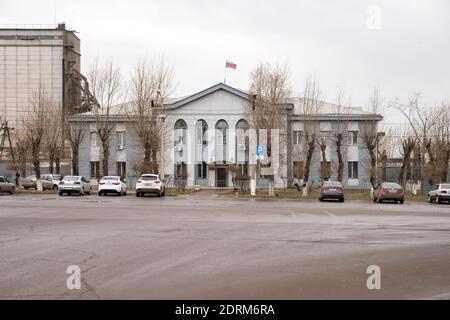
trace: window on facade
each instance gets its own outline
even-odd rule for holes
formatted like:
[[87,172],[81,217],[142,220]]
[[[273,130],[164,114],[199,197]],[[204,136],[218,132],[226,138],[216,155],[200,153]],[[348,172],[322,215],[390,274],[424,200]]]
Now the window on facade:
[[125,148],[125,132],[121,131],[116,133],[117,135],[117,147],[118,149],[122,149]]
[[350,139],[349,144],[355,146],[358,144],[358,131],[352,131],[348,132],[350,133],[349,137]]
[[302,131],[293,131],[293,145],[300,145],[301,143],[301,141],[303,133]]
[[351,179],[358,179],[358,162],[348,162],[348,178]]
[[197,144],[202,145],[206,145],[207,143],[207,134],[206,134],[208,126],[207,125],[206,121],[202,120],[199,120],[196,125],[196,136]]
[[122,177],[126,177],[126,162],[117,162],[116,164],[117,172],[117,176]]
[[293,161],[293,174],[294,178],[301,179],[304,177],[303,168],[304,170],[303,161]]
[[228,126],[227,122],[223,120],[219,120],[216,125],[216,130],[217,140],[216,140],[218,145],[226,145],[227,143],[227,132]]
[[186,164],[184,163],[176,163],[175,166],[175,178],[180,179],[184,179],[187,177]]
[[96,147],[98,145],[97,132],[91,132],[91,146]]
[[206,179],[207,177],[207,166],[206,162],[203,162],[196,164],[196,177],[199,179]]
[[98,161],[91,161],[90,164],[90,176],[93,178],[99,178],[100,176],[100,162]]
[[185,121],[181,119],[175,123],[174,130],[175,137],[173,138],[175,139],[174,141],[175,145],[180,144],[184,144],[185,142],[186,133],[187,129],[187,125]]

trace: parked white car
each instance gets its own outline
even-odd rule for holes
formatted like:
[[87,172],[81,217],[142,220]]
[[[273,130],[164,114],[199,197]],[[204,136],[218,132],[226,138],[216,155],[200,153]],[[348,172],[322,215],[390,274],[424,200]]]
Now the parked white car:
[[449,205],[450,203],[450,183],[443,183],[433,187],[428,193],[427,200],[430,203],[434,201],[436,201],[436,203],[441,203],[441,201],[448,201]]
[[65,192],[68,196],[70,194],[75,193],[79,195],[87,194],[89,195],[91,191],[91,186],[90,181],[88,181],[85,177],[81,176],[65,176],[58,186],[59,195],[63,195]]
[[158,174],[142,174],[138,179],[136,185],[136,196],[138,197],[143,196],[147,193],[154,193],[158,195],[160,197],[165,195],[165,186],[163,182],[160,178]]
[[127,185],[125,180],[119,176],[105,176],[100,179],[98,187],[98,194],[99,196],[106,195],[109,193],[114,193],[120,195],[118,196],[127,195]]
[[58,190],[58,186],[60,182],[60,175],[56,174],[43,174],[45,175],[41,175],[41,179],[44,180],[51,182],[52,186],[52,190]]

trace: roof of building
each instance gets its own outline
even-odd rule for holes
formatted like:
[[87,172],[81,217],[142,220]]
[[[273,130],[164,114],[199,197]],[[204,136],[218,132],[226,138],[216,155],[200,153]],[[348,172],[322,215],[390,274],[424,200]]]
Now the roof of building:
[[[223,90],[249,101],[252,99],[250,93],[244,90],[232,87],[223,83],[219,83],[191,95],[175,98],[169,98],[164,104],[164,110],[171,110],[179,108],[194,101],[202,98],[214,92]],[[363,107],[349,106],[339,106],[339,105],[323,101],[316,101],[317,113],[321,118],[324,117],[347,116],[351,118],[362,117],[367,117],[374,116],[371,112],[363,110]],[[303,112],[305,103],[307,103],[306,98],[302,97],[295,97],[291,99],[286,104],[293,108],[293,116],[300,116],[304,114]],[[132,101],[112,106],[109,111],[110,115],[117,116],[122,116],[129,115],[132,110]],[[94,116],[95,112],[89,111],[80,115],[89,116]],[[379,115],[375,115],[379,121],[383,118]]]

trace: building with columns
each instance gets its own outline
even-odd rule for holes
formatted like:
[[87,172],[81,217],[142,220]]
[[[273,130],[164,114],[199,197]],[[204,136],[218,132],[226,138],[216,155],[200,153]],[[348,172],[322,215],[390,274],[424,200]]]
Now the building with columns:
[[[220,83],[197,93],[181,98],[171,100],[163,106],[165,133],[164,156],[159,155],[159,161],[166,180],[170,182],[183,180],[187,187],[223,188],[233,186],[233,177],[250,177],[252,165],[256,165],[256,135],[250,127],[246,115],[253,101],[250,93]],[[369,182],[367,166],[368,160],[361,133],[370,129],[372,134],[376,134],[377,124],[383,117],[365,112],[360,108],[347,108],[345,112],[336,114],[334,104],[322,103],[318,114],[313,118],[305,118],[301,111],[302,98],[296,98],[284,106],[283,121],[286,125],[281,127],[279,133],[271,135],[273,145],[270,157],[258,161],[256,181],[259,186],[268,185],[267,176],[272,173],[276,189],[293,185],[294,181],[302,179],[305,156],[305,130],[312,127],[318,139],[327,145],[325,163],[330,166],[330,179],[336,178],[335,164],[336,160],[333,138],[336,130],[346,131],[343,149],[344,165],[344,184],[348,187],[367,188]],[[109,173],[126,177],[132,188],[139,173],[134,171],[135,163],[143,157],[132,122],[121,105],[111,109],[113,130],[110,148]],[[69,122],[74,126],[84,126],[87,130],[83,141],[80,146],[80,174],[92,178],[99,177],[102,158],[101,145],[95,131],[95,117],[91,112],[69,117]],[[318,184],[322,180],[320,169],[323,165],[323,153],[318,145],[313,153],[309,183]],[[266,145],[261,139],[259,144]],[[258,136],[264,137],[264,132]]]

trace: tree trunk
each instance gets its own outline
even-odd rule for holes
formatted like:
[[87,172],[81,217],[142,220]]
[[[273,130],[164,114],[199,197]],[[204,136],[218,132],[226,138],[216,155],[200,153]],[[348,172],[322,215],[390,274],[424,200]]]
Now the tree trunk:
[[50,153],[49,162],[49,173],[52,174],[54,173],[54,155],[53,157],[52,153]]
[[376,186],[376,169],[377,171],[376,165],[376,161],[375,148],[368,148],[368,150],[370,158],[370,182],[373,188],[377,187]]
[[310,168],[313,154],[315,149],[315,136],[313,133],[312,138],[308,143],[308,147],[307,156],[304,169],[304,185],[307,187],[309,179],[310,172]]
[[338,173],[337,180],[341,182],[343,181],[343,174],[344,164],[341,147],[342,145],[342,141],[343,137],[341,133],[337,136],[336,145],[336,150],[338,161]]
[[73,175],[79,175],[79,164],[78,166],[79,158],[79,146],[76,144],[74,143],[71,145],[72,149],[72,171]]
[[33,169],[35,173],[36,179],[36,187],[38,192],[42,192],[43,191],[42,187],[42,183],[40,178],[41,174],[40,168],[39,151],[39,147],[35,145],[33,145],[32,148],[32,159]]
[[55,157],[55,164],[56,174],[60,174],[61,172],[61,164],[60,166],[61,155],[59,151],[57,151]]
[[386,150],[383,150],[381,157],[382,167],[382,180],[383,182],[387,181],[387,157]]
[[152,152],[152,157],[153,171],[154,173],[158,173],[159,174],[158,164],[157,159],[157,149],[154,149],[153,147]]
[[103,152],[102,169],[103,176],[105,176],[109,175],[109,142],[107,139],[106,141],[102,141]]

